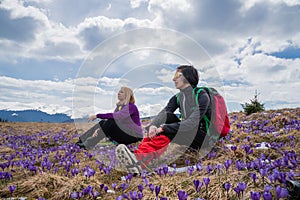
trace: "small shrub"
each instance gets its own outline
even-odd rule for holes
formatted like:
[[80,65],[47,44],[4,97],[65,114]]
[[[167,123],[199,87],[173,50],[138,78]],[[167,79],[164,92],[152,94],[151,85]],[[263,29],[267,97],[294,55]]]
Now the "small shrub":
[[262,105],[262,103],[258,101],[258,95],[256,91],[253,99],[250,99],[250,103],[241,104],[242,108],[243,108],[245,113],[247,114],[245,115],[251,115],[249,114],[260,112],[265,110],[264,105],[263,103]]

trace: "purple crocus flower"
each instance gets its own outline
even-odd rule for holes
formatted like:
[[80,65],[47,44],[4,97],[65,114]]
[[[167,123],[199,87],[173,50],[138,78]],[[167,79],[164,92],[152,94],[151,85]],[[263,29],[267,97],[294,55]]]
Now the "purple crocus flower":
[[115,191],[117,184],[116,183],[112,183],[112,187]]
[[125,176],[126,181],[129,181],[130,182],[133,177],[133,174],[130,173]]
[[104,190],[106,194],[108,190],[108,186],[104,186],[103,190]]
[[13,193],[16,189],[16,186],[15,185],[12,185],[8,186],[8,188],[10,192],[10,193],[11,198]]
[[224,164],[226,170],[227,172],[232,163],[232,161],[233,160],[229,159],[225,161]]
[[91,191],[91,193],[94,199],[96,199],[99,195],[100,193],[97,191]]
[[244,149],[246,153],[246,154],[250,154],[254,152],[253,151],[249,145],[245,145],[244,148]]
[[250,192],[251,199],[254,200],[259,200],[261,195],[260,192]]
[[260,174],[262,177],[264,183],[264,177],[267,175],[268,169],[264,168],[266,169],[259,169]]
[[218,171],[218,173],[220,173],[222,168],[222,165],[221,164],[217,164],[216,168]]
[[206,190],[208,187],[209,182],[210,184],[210,179],[208,178],[203,178],[203,180],[206,186]]
[[204,168],[203,167],[201,163],[197,163],[196,166],[197,171],[201,172],[200,171]]
[[71,173],[74,178],[79,172],[79,169],[77,168],[75,168],[71,170]]
[[272,200],[273,199],[272,194],[268,191],[264,191],[263,194],[263,199],[266,200]]
[[139,191],[138,194],[138,199],[141,200],[143,197],[143,193]]
[[124,198],[121,196],[119,196],[115,199],[118,200],[122,200]]
[[235,165],[237,170],[239,171],[244,169],[246,167],[244,162],[242,161],[236,161]]
[[230,146],[231,150],[235,152],[237,150],[237,146],[231,146],[231,148]]
[[188,167],[187,171],[190,177],[191,176],[192,176],[194,169],[194,167],[192,166],[190,167]]
[[289,194],[287,189],[283,188],[282,188],[279,186],[277,186],[276,189],[276,197],[277,195],[276,199],[284,198],[288,196],[288,194]]
[[138,185],[138,189],[141,193],[142,192],[144,188],[145,187],[141,184]]
[[273,187],[267,184],[266,184],[264,188],[264,192],[270,192],[273,188]]
[[79,192],[75,192],[75,191],[70,194],[70,195],[72,199],[79,199],[79,197],[77,196],[79,196],[78,193]]
[[246,187],[246,183],[244,182],[240,182],[239,181],[238,186],[241,192],[245,191]]
[[237,193],[238,197],[240,197],[240,193],[241,191],[239,187],[236,187],[232,189]]
[[163,172],[165,176],[168,174],[168,167],[166,166],[163,167]]
[[158,196],[159,192],[160,194],[160,189],[161,187],[160,186],[156,186],[155,189],[155,193],[157,198]]
[[168,198],[166,197],[160,197],[160,200],[168,200]]
[[207,165],[206,169],[207,173],[211,173],[213,171],[213,167],[211,165]]
[[223,186],[224,188],[227,192],[228,192],[231,186],[232,185],[228,182],[226,182],[226,184],[225,182]]
[[11,185],[9,186],[8,187],[8,188],[11,194],[16,190],[16,186],[15,185]]
[[190,160],[186,159],[185,162],[186,166],[189,166],[190,164]]
[[178,199],[181,200],[187,200],[188,194],[187,192],[180,190],[178,192]]
[[152,193],[154,190],[154,184],[150,183],[152,184],[149,184],[149,188],[151,191]]
[[193,182],[196,190],[198,193],[203,185],[203,182],[200,182],[199,180],[194,180]]
[[122,190],[123,191],[127,189],[128,188],[128,184],[124,183],[121,183],[118,188]]
[[93,189],[93,187],[92,186],[88,186],[88,187],[83,189],[82,191],[83,195],[86,195],[90,194]]
[[129,198],[127,194],[125,193],[123,193],[122,196],[122,198],[130,200],[129,199]]
[[100,184],[99,188],[100,186],[100,190],[101,190],[104,188],[104,184],[102,184],[104,183]]
[[94,176],[95,172],[95,170],[94,170],[88,166],[84,169],[84,177],[85,175],[87,179],[88,178],[92,176]]
[[130,191],[129,194],[131,199],[134,200],[138,200],[138,196],[136,191]]
[[254,183],[256,183],[256,178],[257,178],[255,173],[252,173],[251,171],[250,175]]

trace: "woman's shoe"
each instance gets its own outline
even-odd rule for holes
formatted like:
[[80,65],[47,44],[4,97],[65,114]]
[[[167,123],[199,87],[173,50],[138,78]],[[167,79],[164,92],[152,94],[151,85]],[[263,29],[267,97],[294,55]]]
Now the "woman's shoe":
[[79,147],[84,149],[87,150],[85,145],[83,143],[77,142],[76,145],[79,146]]

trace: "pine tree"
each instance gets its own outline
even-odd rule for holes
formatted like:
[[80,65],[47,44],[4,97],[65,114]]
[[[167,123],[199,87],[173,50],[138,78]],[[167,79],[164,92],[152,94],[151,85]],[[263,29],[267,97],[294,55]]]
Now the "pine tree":
[[245,113],[247,114],[245,115],[251,115],[249,114],[260,112],[265,110],[264,105],[263,103],[262,105],[262,103],[258,101],[258,96],[257,91],[256,89],[255,94],[253,99],[250,99],[250,103],[241,104],[242,108],[243,108]]

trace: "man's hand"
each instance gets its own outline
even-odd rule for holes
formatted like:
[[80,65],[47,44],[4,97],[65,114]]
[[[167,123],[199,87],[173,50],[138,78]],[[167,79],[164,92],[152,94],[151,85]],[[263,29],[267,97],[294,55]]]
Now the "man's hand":
[[152,125],[149,127],[149,133],[148,131],[147,136],[151,139],[156,136],[157,128],[156,126]]
[[159,127],[158,129],[156,126],[152,125],[151,127],[150,125],[149,132],[147,134],[147,138],[148,136],[151,140],[153,138],[160,133],[163,132],[163,128]]

